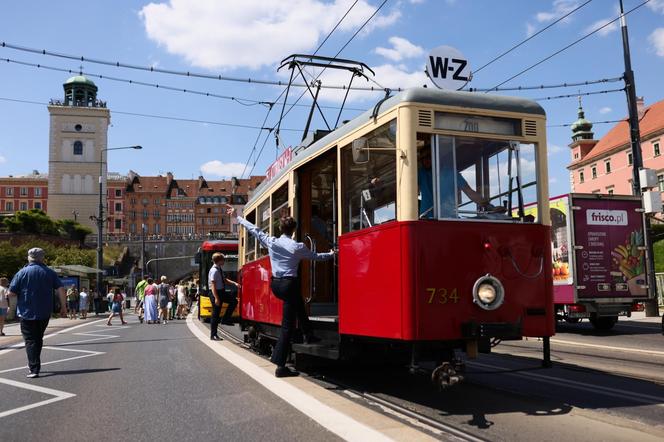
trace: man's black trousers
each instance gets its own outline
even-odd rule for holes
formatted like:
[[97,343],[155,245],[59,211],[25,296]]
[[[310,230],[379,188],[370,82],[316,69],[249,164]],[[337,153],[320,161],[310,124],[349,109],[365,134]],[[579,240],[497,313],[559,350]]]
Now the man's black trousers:
[[308,316],[306,312],[304,302],[300,292],[300,279],[287,277],[289,278],[273,278],[271,282],[271,287],[272,291],[277,298],[283,301],[283,311],[281,331],[279,338],[270,360],[278,366],[284,366],[288,357],[290,350],[291,335],[295,327],[295,319],[297,318],[300,327],[304,335],[311,334],[311,328]]
[[40,320],[27,320],[21,319],[20,326],[25,345],[28,361],[29,369],[31,373],[40,373],[41,363],[40,357],[43,344],[43,337],[50,319]]
[[210,300],[212,304],[211,328],[210,337],[217,336],[218,330],[218,325],[220,321],[220,316],[223,303],[227,303],[228,306],[222,320],[224,322],[230,322],[234,311],[238,302],[235,296],[222,290],[220,290],[220,305],[216,307],[214,300],[214,296],[210,296]]

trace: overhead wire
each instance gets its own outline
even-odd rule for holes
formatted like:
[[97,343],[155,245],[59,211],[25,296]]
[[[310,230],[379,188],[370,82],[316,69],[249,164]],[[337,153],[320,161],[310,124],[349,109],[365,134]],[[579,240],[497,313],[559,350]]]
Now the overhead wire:
[[569,94],[554,96],[542,97],[536,98],[532,98],[533,101],[543,101],[556,99],[569,98],[575,98],[581,96],[585,96],[603,94],[611,93],[616,92],[620,92],[625,90],[625,88],[617,88],[615,89],[604,90],[596,91],[585,92],[583,93],[579,92],[575,94]]
[[[615,120],[594,121],[590,122],[594,125],[603,124],[606,124],[617,123],[622,122],[627,120],[624,117],[623,119]],[[569,127],[576,123],[567,123],[565,124],[556,124],[546,125],[547,128],[565,127]]]
[[[495,89],[527,72],[552,58],[584,40],[610,25],[623,17],[623,14],[622,14],[612,20],[600,26],[569,44],[546,57],[531,65],[486,91],[484,92],[489,92]],[[647,4],[651,0],[646,0],[624,13],[625,16]]]
[[624,77],[620,76],[621,77],[615,77],[602,79],[581,81],[577,82],[570,82],[548,85],[519,86],[500,88],[469,88],[468,92],[485,92],[490,90],[497,91],[509,91],[536,90],[556,88],[574,87],[605,83],[609,83],[622,81]]

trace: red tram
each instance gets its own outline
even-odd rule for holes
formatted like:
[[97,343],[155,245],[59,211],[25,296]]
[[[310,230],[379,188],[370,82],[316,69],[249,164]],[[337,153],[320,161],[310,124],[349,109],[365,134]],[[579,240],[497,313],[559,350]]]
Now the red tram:
[[[297,238],[319,252],[338,246],[338,258],[333,262],[302,262],[300,272],[302,292],[321,343],[293,345],[294,353],[341,359],[379,356],[403,360],[413,368],[434,367],[433,380],[443,387],[459,381],[457,350],[464,350],[470,358],[490,349],[490,340],[553,336],[554,330],[545,131],[545,113],[537,103],[524,99],[425,89],[409,89],[384,101],[375,108],[329,133],[317,133],[312,141],[291,151],[292,161],[258,188],[244,210],[244,217],[273,236],[280,236],[278,219],[287,213],[299,220]],[[281,318],[281,302],[270,293],[270,261],[266,251],[245,231],[241,231],[239,255],[243,288],[240,299],[240,315],[250,343],[266,348],[278,335]],[[535,204],[543,216],[535,220],[524,211],[526,204]]]

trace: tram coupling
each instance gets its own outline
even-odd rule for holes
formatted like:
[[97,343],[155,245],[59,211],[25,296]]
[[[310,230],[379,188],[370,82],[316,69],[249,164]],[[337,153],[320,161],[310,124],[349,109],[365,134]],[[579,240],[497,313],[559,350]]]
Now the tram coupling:
[[431,381],[440,391],[451,387],[463,381],[464,377],[463,373],[464,369],[464,364],[459,360],[456,360],[448,362],[444,362],[433,370],[431,374]]

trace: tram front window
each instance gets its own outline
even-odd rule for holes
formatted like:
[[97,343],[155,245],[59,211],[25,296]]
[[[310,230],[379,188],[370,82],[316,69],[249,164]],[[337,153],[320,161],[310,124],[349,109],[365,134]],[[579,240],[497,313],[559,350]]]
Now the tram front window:
[[418,134],[418,161],[419,215],[420,219],[457,219],[462,218],[512,220],[524,219],[523,206],[537,201],[536,151],[534,144],[521,144],[517,142],[469,137]]

